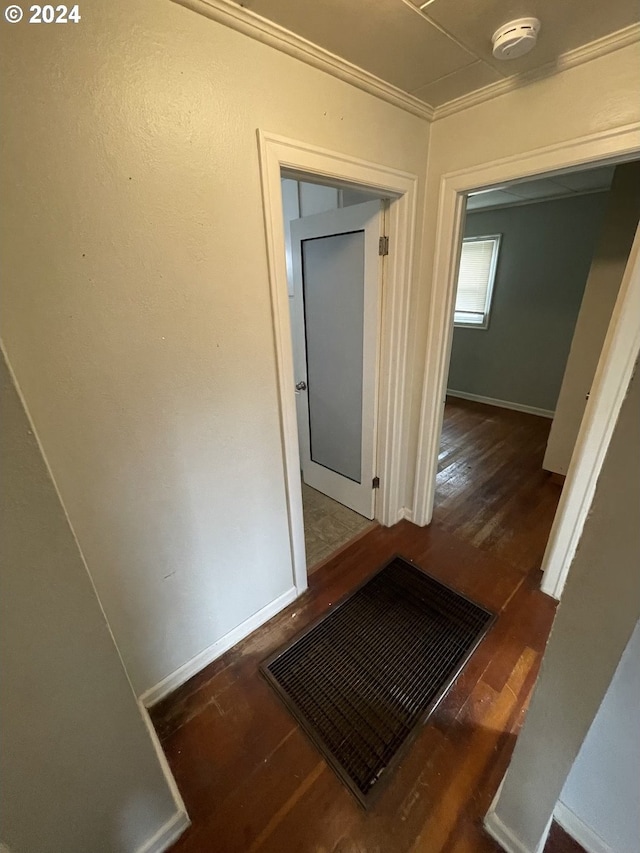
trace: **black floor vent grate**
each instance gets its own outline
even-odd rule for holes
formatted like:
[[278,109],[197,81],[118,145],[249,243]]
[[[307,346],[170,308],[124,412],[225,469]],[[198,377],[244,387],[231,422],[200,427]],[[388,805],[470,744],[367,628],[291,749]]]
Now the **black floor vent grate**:
[[433,711],[495,619],[494,615],[438,581],[401,557],[397,557],[314,625],[262,664],[261,670],[341,778],[365,807],[370,803],[373,787],[390,765],[417,726]]

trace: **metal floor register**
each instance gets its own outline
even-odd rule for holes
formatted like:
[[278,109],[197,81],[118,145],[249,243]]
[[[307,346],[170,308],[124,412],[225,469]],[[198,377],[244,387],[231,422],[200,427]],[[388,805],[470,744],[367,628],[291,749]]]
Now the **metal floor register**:
[[494,621],[495,615],[438,581],[402,557],[395,557],[370,579],[308,629],[263,663],[260,669],[339,776],[364,807],[370,805],[379,779],[390,771],[412,735],[438,704]]

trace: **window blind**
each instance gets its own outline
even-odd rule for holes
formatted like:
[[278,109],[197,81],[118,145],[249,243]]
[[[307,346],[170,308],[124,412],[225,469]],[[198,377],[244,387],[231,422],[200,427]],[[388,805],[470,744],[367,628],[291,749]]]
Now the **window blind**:
[[459,271],[455,309],[455,321],[460,323],[479,324],[484,324],[488,313],[499,238],[495,237],[477,239],[475,238],[463,240]]

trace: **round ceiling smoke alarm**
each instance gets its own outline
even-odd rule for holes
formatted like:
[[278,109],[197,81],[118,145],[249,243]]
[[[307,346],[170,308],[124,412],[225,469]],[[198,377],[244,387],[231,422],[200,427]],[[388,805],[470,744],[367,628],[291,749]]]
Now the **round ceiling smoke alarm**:
[[516,59],[530,52],[536,44],[538,34],[542,23],[536,18],[530,17],[512,21],[500,27],[494,34],[492,39],[493,45],[493,57],[502,60]]

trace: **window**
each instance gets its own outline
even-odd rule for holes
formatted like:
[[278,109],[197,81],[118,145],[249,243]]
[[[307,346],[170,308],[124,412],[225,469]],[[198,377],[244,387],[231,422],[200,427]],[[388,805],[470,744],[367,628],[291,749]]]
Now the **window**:
[[458,278],[454,320],[455,325],[487,329],[490,307],[500,242],[500,235],[485,236],[467,238],[463,239]]

